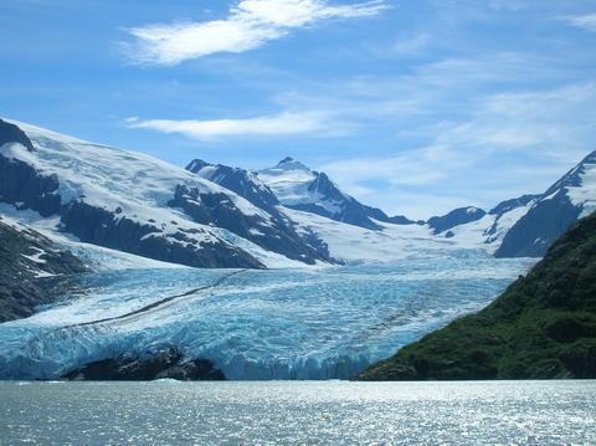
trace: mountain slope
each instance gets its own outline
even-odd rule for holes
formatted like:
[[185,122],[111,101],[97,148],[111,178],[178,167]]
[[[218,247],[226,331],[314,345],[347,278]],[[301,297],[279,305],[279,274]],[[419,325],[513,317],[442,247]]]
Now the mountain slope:
[[88,271],[87,267],[76,257],[69,252],[61,249],[51,240],[35,231],[23,225],[5,217],[0,217],[0,322],[26,317],[32,314],[35,306],[49,303],[60,295],[65,284],[61,277]]
[[[35,210],[42,217],[58,218],[59,230],[75,236],[82,241],[159,260],[198,267],[240,267],[259,268],[291,263],[290,259],[310,264],[328,259],[299,240],[289,240],[285,226],[279,224],[270,214],[231,191],[182,169],[142,154],[94,144],[24,124],[1,122],[0,128],[0,175],[0,200],[23,210]],[[21,131],[15,134],[15,126]]]
[[196,174],[225,188],[233,191],[246,199],[257,207],[270,211],[275,211],[275,207],[279,205],[279,201],[271,189],[258,178],[257,175],[244,169],[231,167],[219,164],[211,164],[199,159],[195,159],[186,166],[186,170]]
[[272,223],[284,237],[270,237],[265,240],[263,246],[269,249],[276,250],[276,245],[285,244],[289,245],[287,251],[300,254],[304,251],[312,257],[329,260],[329,252],[326,244],[311,231],[297,233],[296,224],[288,218],[274,193],[253,173],[241,168],[234,168],[220,164],[214,165],[195,158],[185,169],[236,193],[254,205],[266,211],[271,217]]
[[521,277],[509,287],[505,293],[479,313],[462,318],[402,349],[396,355],[369,368],[359,378],[365,380],[418,380],[580,378],[596,378],[596,214],[583,219],[554,244],[544,259],[525,277]]
[[289,208],[312,213],[338,221],[369,229],[377,229],[381,228],[375,221],[399,224],[410,224],[415,223],[402,216],[389,217],[381,210],[364,205],[338,188],[325,173],[313,171],[303,164],[291,158],[287,157],[272,168],[264,169],[257,172],[258,178],[272,190],[282,204]]
[[434,234],[438,234],[460,225],[472,222],[480,219],[486,215],[485,211],[476,207],[470,206],[472,207],[459,208],[452,211],[445,215],[432,217],[427,222],[428,226],[432,229]]
[[552,186],[539,198],[532,205],[526,214],[508,231],[495,255],[499,257],[505,257],[542,256],[553,242],[580,217],[587,215],[596,210],[596,152],[595,150]]
[[483,246],[499,258],[526,257],[542,257],[546,251],[562,233],[581,217],[588,215],[596,209],[596,151],[590,154],[542,194],[526,195],[501,202],[486,214],[482,211],[469,216],[465,215],[466,208],[456,210],[443,217],[429,219],[428,224],[434,234],[452,239],[463,246]]

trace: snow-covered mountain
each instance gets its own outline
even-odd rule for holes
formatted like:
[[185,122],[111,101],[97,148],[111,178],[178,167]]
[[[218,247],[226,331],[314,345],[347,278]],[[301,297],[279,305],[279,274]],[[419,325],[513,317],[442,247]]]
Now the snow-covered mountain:
[[583,216],[589,215],[596,210],[596,151],[594,151],[554,184],[542,195],[533,199],[527,211],[511,228],[507,233],[495,254],[498,257],[509,257],[540,256],[544,255],[549,247],[574,223]]
[[257,268],[340,262],[391,261],[422,252],[434,253],[463,248],[480,249],[501,257],[542,255],[553,240],[580,216],[593,211],[596,197],[595,153],[591,154],[543,194],[524,196],[503,202],[488,212],[475,207],[459,208],[443,216],[431,218],[426,224],[416,224],[404,217],[388,217],[383,211],[364,205],[338,188],[325,173],[315,171],[288,157],[274,167],[254,172],[194,159],[185,170],[139,153],[91,143],[25,124],[0,121],[0,202],[1,212],[20,218],[27,212],[27,223],[55,234],[68,235],[80,241],[157,260],[191,266]]
[[[306,230],[296,231],[297,224],[287,216],[286,211],[270,188],[261,181],[255,173],[241,168],[235,168],[219,164],[210,164],[196,158],[186,167],[188,171],[228,189],[249,201],[254,205],[270,214],[277,227],[282,228],[286,238],[295,244],[303,244],[317,252],[322,258],[329,259],[329,252],[327,246],[314,232]],[[282,242],[278,239],[271,239],[278,243]]]
[[[439,236],[451,238],[464,246],[485,244],[488,250],[498,257],[541,257],[558,237],[580,218],[596,211],[596,152],[595,150],[543,193],[535,195],[525,195],[518,198],[503,201],[487,213],[481,210],[475,210],[469,221],[455,226],[447,225],[440,227],[439,231],[434,227],[435,232]],[[478,209],[476,208],[463,208],[447,215],[461,213],[466,209]],[[428,224],[433,227],[431,219]]]
[[279,200],[270,188],[260,180],[256,174],[244,169],[231,167],[219,164],[211,164],[199,159],[195,159],[188,164],[186,168],[187,170],[228,189],[233,191],[246,199],[256,206],[271,212],[275,212],[280,204]]
[[325,173],[313,171],[303,164],[287,156],[274,167],[257,171],[258,178],[272,190],[282,204],[287,207],[320,215],[338,221],[370,229],[382,229],[375,221],[397,224],[413,224],[414,222],[402,216],[389,217],[381,210],[364,205],[349,195],[340,190],[338,186],[333,183]]
[[239,267],[260,268],[270,266],[290,265],[294,261],[308,264],[329,261],[323,245],[314,247],[292,231],[288,224],[230,190],[182,169],[142,154],[95,144],[24,124],[0,121],[0,201],[13,205],[18,210],[35,210],[41,219],[54,219],[56,229],[90,243],[159,260],[201,267]]
[[479,208],[472,206],[469,207],[459,208],[452,211],[445,215],[431,217],[427,222],[428,226],[432,229],[434,234],[438,234],[460,225],[469,223],[480,219],[486,215],[485,211]]

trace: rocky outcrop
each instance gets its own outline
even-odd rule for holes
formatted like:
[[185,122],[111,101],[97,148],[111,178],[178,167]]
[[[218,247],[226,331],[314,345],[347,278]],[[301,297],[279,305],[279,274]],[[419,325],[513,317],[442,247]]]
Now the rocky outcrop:
[[31,316],[36,306],[50,303],[68,291],[78,286],[76,274],[88,271],[83,262],[68,251],[59,248],[54,242],[33,230],[22,225],[7,221],[0,217],[0,322]]
[[0,146],[7,143],[17,143],[22,145],[26,147],[28,151],[32,152],[35,150],[31,141],[23,131],[17,126],[13,124],[7,122],[0,119]]
[[31,166],[22,161],[14,159],[7,158],[0,155],[0,201],[16,205],[17,208],[37,210],[43,217],[46,217],[60,213],[62,207],[61,202],[61,198],[58,192],[59,183],[57,175],[44,175],[38,172]]
[[70,380],[119,381],[144,381],[160,379],[172,379],[184,381],[218,381],[225,380],[225,376],[220,370],[216,369],[211,361],[204,359],[187,360],[175,347],[167,350],[161,351],[155,353],[136,356],[132,355],[115,358],[109,358],[94,362],[67,373],[64,378]]
[[527,194],[514,199],[510,199],[502,202],[489,211],[489,215],[495,215],[500,216],[504,214],[520,207],[526,206],[535,200],[541,198],[541,195],[537,195]]

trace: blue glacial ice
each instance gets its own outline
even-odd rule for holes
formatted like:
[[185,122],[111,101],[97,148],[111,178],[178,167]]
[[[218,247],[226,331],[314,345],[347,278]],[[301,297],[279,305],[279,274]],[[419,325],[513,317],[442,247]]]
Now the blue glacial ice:
[[209,358],[231,379],[348,379],[372,362],[389,356],[402,346],[457,317],[485,306],[534,261],[529,259],[495,259],[475,251],[460,251],[441,258],[413,258],[392,264],[372,264],[293,270],[246,271],[155,268],[99,272],[84,277],[86,291],[69,296],[29,318],[0,324],[0,379],[54,379],[84,363],[124,354],[147,353],[175,345],[189,358]]

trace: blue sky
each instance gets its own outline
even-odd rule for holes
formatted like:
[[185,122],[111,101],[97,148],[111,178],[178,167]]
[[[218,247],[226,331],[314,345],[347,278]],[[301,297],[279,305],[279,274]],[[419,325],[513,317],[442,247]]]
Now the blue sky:
[[206,1],[4,0],[0,4],[1,115],[106,144],[142,151],[182,166],[195,157],[214,162],[252,168],[270,166],[288,154],[330,175],[341,187],[365,203],[420,219],[464,205],[490,206],[523,193],[540,192],[596,146],[596,0],[375,0],[371,1],[279,0]]

